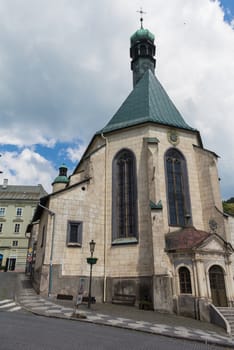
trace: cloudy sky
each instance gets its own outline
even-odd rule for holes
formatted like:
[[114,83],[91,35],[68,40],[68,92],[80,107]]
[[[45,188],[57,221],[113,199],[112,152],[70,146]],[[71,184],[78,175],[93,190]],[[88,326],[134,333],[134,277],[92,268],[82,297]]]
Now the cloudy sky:
[[71,173],[94,133],[105,125],[113,115],[132,89],[132,75],[130,70],[129,47],[129,38],[140,26],[138,10],[142,6],[146,14],[144,18],[144,27],[150,29],[155,35],[157,50],[157,62],[156,75],[188,123],[201,131],[204,147],[213,151],[219,155],[219,170],[223,200],[234,195],[233,176],[234,168],[234,0],[137,0],[0,0],[0,152],[2,156],[0,160],[1,179],[8,178],[10,184],[43,184],[47,191],[51,191],[51,183],[57,174],[59,165],[65,162]]

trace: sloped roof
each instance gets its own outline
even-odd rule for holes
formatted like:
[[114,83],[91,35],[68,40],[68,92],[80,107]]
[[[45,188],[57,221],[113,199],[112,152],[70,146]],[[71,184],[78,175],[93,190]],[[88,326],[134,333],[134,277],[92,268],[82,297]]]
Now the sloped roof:
[[140,124],[148,122],[171,126],[188,130],[196,131],[186,123],[180,113],[175,106],[158,80],[151,70],[147,70],[142,78],[136,85],[133,90],[110,121],[108,123],[99,133],[104,133]]
[[6,187],[2,186],[0,186],[0,200],[39,200],[39,198],[46,195],[47,193],[42,186],[42,185],[33,186],[15,185],[7,185]]
[[197,230],[196,228],[192,227],[187,227],[174,232],[172,232],[167,234],[165,238],[166,240],[166,248],[168,251],[183,250],[195,248],[197,246],[203,241],[211,235],[212,234],[201,230]]

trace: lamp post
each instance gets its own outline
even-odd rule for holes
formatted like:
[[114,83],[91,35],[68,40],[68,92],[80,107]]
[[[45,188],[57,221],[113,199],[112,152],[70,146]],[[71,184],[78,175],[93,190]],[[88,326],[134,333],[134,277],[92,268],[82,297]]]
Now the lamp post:
[[95,246],[96,244],[94,240],[91,240],[89,244],[90,245],[90,249],[91,257],[87,258],[87,262],[90,266],[90,271],[89,286],[88,303],[88,308],[90,308],[91,302],[91,296],[92,280],[92,268],[95,263],[96,265],[96,263],[98,259],[93,257],[94,249],[95,251]]

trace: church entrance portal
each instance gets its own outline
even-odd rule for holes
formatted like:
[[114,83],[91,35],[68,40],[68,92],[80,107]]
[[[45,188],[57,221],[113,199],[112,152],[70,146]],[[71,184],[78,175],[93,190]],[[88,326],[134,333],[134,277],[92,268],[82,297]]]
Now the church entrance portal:
[[225,288],[224,274],[222,269],[220,266],[214,265],[209,269],[209,273],[210,287],[211,291],[212,301],[214,305],[219,307],[220,306],[226,307],[227,305],[226,289]]

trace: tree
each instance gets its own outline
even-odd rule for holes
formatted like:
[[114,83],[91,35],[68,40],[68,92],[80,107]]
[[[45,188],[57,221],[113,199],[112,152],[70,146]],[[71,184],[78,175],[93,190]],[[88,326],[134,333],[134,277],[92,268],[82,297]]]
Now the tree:
[[232,197],[226,201],[223,201],[223,210],[226,214],[234,216],[234,197]]

